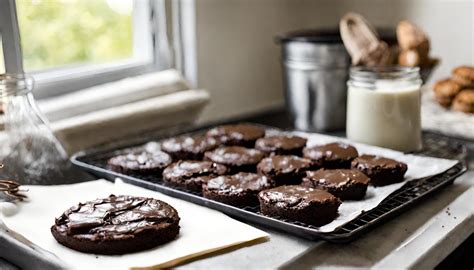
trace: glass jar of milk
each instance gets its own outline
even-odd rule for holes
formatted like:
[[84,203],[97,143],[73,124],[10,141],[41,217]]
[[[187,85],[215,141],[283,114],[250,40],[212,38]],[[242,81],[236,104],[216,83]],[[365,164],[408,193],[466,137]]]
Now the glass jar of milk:
[[348,139],[359,142],[406,152],[418,150],[422,148],[421,133],[420,100],[421,96],[420,88],[422,83],[419,73],[419,68],[399,67],[352,67],[350,71],[350,79],[348,83],[347,111],[346,130]]

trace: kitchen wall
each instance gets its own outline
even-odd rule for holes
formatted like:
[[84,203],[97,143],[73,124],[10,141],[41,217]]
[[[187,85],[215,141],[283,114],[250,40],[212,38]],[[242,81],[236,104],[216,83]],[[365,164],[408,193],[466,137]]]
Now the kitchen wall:
[[336,26],[341,16],[348,11],[355,11],[364,15],[376,26],[394,26],[402,19],[411,20],[426,30],[432,41],[432,55],[441,58],[441,64],[435,71],[430,81],[449,75],[450,71],[454,66],[462,64],[474,64],[474,1],[466,0],[406,0],[400,1],[386,0],[226,0],[196,0],[194,4],[196,8],[196,35],[197,81],[198,86],[210,90],[212,101],[200,121],[209,121],[225,119],[275,108],[284,105],[279,46],[273,41],[276,35],[284,32],[302,28],[327,27]]

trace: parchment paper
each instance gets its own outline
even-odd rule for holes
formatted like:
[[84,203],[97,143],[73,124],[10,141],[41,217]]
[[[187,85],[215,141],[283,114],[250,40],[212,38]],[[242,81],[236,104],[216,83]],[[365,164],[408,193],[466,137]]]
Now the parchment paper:
[[[439,158],[426,157],[414,155],[379,147],[353,142],[349,140],[337,137],[324,135],[315,133],[297,132],[283,132],[279,130],[267,130],[267,136],[283,134],[292,134],[307,138],[307,146],[321,145],[333,142],[346,142],[356,147],[360,155],[365,154],[370,154],[379,155],[404,162],[409,166],[403,182],[381,187],[375,187],[369,186],[365,198],[359,201],[351,201],[347,200],[343,202],[339,208],[339,215],[335,220],[330,223],[320,227],[318,230],[322,232],[332,232],[338,227],[350,221],[355,218],[364,211],[368,211],[374,208],[388,196],[402,186],[408,181],[422,178],[439,174],[454,166],[459,161]],[[160,146],[159,142],[150,142],[143,146],[150,151],[157,150]]]
[[[28,186],[28,194],[30,201],[26,203],[20,203],[18,213],[9,217],[1,217],[7,226],[42,248],[53,253],[65,263],[65,267],[80,269],[122,269],[152,267],[170,267],[188,259],[225,248],[249,242],[254,240],[267,238],[268,234],[231,218],[219,212],[158,193],[118,181],[114,184],[105,180],[98,180],[79,184],[52,186]],[[171,242],[148,251],[119,256],[92,255],[78,252],[58,244],[51,234],[50,229],[56,218],[64,211],[77,203],[107,196],[111,194],[120,195],[136,195],[156,198],[167,202],[177,209],[181,219],[180,223],[181,229],[178,238]]]
[[297,135],[308,138],[307,146],[311,146],[318,145],[341,141],[351,144],[357,148],[359,155],[366,154],[370,154],[379,155],[407,163],[408,167],[404,182],[381,187],[375,187],[369,186],[366,196],[362,201],[344,201],[339,208],[339,217],[332,222],[319,228],[320,232],[331,232],[339,226],[355,218],[364,211],[368,211],[374,208],[389,195],[398,189],[408,181],[438,174],[443,172],[454,166],[459,161],[446,159],[418,156],[404,153],[392,150],[353,142],[340,138],[318,134],[299,132],[289,132]]
[[[349,140],[338,137],[324,135],[315,133],[297,132],[283,132],[279,130],[266,130],[267,136],[283,134],[297,135],[308,139],[307,146],[321,145],[333,142],[346,142],[356,147],[360,155],[365,154],[371,154],[378,155],[404,162],[408,165],[408,169],[405,175],[405,179],[403,182],[381,187],[375,187],[369,186],[365,198],[359,201],[351,201],[347,200],[343,202],[339,208],[339,215],[335,220],[330,223],[320,227],[318,230],[322,232],[332,232],[338,227],[350,221],[355,218],[364,211],[368,211],[374,208],[388,196],[402,186],[408,181],[422,178],[439,174],[454,166],[459,161],[439,158],[426,157],[414,155],[379,147],[353,142]],[[149,142],[143,146],[149,151],[153,151],[160,148],[159,142]]]

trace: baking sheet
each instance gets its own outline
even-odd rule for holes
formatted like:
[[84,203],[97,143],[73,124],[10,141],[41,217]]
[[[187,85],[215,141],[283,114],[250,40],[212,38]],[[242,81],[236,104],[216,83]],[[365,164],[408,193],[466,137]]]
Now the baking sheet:
[[[408,169],[405,176],[405,181],[403,182],[381,187],[377,187],[369,186],[365,198],[359,201],[353,201],[347,200],[342,203],[339,209],[339,216],[332,222],[316,229],[320,232],[332,232],[338,227],[352,220],[364,211],[368,211],[374,208],[392,193],[404,185],[406,181],[432,176],[443,172],[457,164],[458,160],[452,160],[420,156],[415,155],[378,147],[353,142],[349,140],[336,137],[319,134],[302,132],[285,132],[283,133],[297,135],[308,139],[307,147],[335,142],[345,142],[351,144],[357,148],[359,155],[368,154],[379,155],[401,161],[408,165]],[[283,132],[277,131],[268,131],[267,135],[280,134]]]
[[[279,224],[283,221],[272,222],[269,217],[262,217],[260,220],[254,210],[237,209],[233,207],[214,202],[210,203],[208,199],[200,197],[178,190],[176,195],[166,189],[171,189],[159,183],[159,177],[153,177],[153,182],[149,188],[155,188],[154,185],[175,196],[201,204],[209,207],[218,209],[232,215],[264,225],[268,223],[270,228],[280,228],[289,232],[313,239],[319,233],[332,233],[341,226],[353,220],[363,212],[369,211],[375,208],[385,199],[395,191],[399,189],[408,181],[436,175],[442,173],[456,165],[460,161],[437,158],[433,158],[408,154],[388,149],[357,143],[338,137],[330,136],[314,133],[309,133],[293,131],[284,131],[267,126],[263,126],[266,130],[267,135],[286,134],[293,134],[308,138],[307,146],[319,145],[339,141],[347,142],[357,147],[360,154],[373,154],[387,157],[402,161],[408,164],[408,169],[404,182],[382,187],[369,187],[365,199],[360,201],[346,201],[339,207],[339,216],[332,222],[321,227],[317,227],[311,226],[310,231],[303,232],[294,227],[285,227]],[[79,162],[75,164],[92,171],[98,171],[102,175],[109,177],[117,174],[107,170],[103,163],[105,158],[117,152],[128,151],[131,149],[144,148],[150,151],[154,151],[160,148],[160,140],[168,138],[168,135],[157,141],[150,141],[142,145],[129,148],[112,148],[117,150],[105,150],[99,154],[89,153],[81,153],[77,156],[73,157],[73,162]],[[132,179],[127,179],[131,184],[135,183],[146,187],[146,180],[136,180],[132,175]],[[190,135],[203,133],[204,129],[189,133],[183,133]],[[294,224],[288,223],[291,226],[295,226]]]
[[[223,214],[216,211],[158,193],[118,181],[115,184],[105,180],[97,180],[78,184],[51,186],[27,186],[30,201],[18,204],[19,210],[17,214],[8,217],[1,216],[7,227],[22,235],[42,248],[53,253],[64,262],[66,268],[89,269],[120,269],[158,267],[170,267],[192,258],[229,247],[265,239],[268,234],[243,223],[234,220]],[[181,229],[178,238],[171,242],[151,250],[120,256],[111,256],[87,254],[78,252],[58,244],[51,234],[50,229],[54,222],[54,218],[73,205],[82,202],[108,196],[109,194],[122,195],[120,194],[153,197],[167,202],[177,209],[181,219],[180,223]]]

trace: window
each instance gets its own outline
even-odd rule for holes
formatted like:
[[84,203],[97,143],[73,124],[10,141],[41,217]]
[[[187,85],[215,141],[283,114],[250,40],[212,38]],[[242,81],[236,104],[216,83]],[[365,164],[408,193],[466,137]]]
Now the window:
[[[171,67],[172,61],[170,60],[172,52],[168,40],[165,0],[4,0],[0,0],[0,32],[3,42],[6,72],[24,71],[33,75],[35,82],[35,97],[40,98],[54,96],[123,78],[140,74],[154,70]],[[0,73],[4,61],[0,58]]]
[[28,72],[68,66],[91,64],[100,64],[113,61],[133,58],[133,28],[132,22],[133,0],[70,0],[66,1],[36,0],[17,0],[17,12],[20,31],[24,70]]

